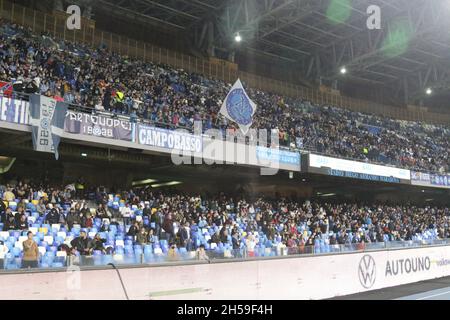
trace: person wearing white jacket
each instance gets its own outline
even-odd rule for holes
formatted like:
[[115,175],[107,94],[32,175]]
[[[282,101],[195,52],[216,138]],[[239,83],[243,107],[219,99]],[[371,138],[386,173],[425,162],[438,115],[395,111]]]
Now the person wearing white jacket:
[[131,209],[129,205],[130,204],[126,204],[125,206],[120,208],[120,212],[122,216],[124,224],[125,225],[129,225],[131,221],[132,210]]
[[4,269],[4,260],[6,255],[9,251],[9,248],[5,245],[3,241],[0,241],[0,270],[3,269]]

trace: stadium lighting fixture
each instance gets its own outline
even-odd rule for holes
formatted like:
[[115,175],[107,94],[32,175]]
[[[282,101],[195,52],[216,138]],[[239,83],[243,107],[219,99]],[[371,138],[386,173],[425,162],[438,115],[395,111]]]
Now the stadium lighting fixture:
[[429,95],[433,94],[431,93],[433,92],[431,88],[427,88],[426,90],[426,94]]
[[239,31],[235,36],[235,41],[239,43],[240,42],[242,41],[242,38],[240,34],[239,35]]
[[155,184],[151,185],[152,188],[156,188],[160,187],[171,186],[182,184],[182,182],[178,181],[171,181],[171,182]]
[[341,67],[340,72],[342,74],[346,74],[347,72],[347,71],[346,67]]
[[144,180],[134,181],[132,182],[132,186],[143,185],[147,185],[158,181],[154,179],[146,179]]

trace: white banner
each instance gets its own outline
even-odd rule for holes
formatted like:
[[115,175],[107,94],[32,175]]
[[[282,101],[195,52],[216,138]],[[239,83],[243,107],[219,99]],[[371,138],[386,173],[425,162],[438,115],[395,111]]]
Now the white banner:
[[348,160],[329,157],[313,154],[309,154],[309,166],[315,168],[328,168],[336,170],[347,172],[351,172],[370,175],[375,176],[387,177],[391,177],[403,180],[410,180],[411,176],[410,174],[410,170],[384,166]]
[[37,127],[37,133],[35,141],[35,151],[54,153],[53,145],[51,127],[52,120],[55,109],[57,103],[55,99],[51,98],[42,95],[36,98],[40,99],[39,116],[38,118],[32,118],[30,124]]

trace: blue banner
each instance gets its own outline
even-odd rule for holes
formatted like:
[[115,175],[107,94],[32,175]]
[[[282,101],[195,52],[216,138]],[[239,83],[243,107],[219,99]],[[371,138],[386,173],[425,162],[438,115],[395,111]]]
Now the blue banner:
[[258,146],[257,149],[257,160],[269,161],[281,164],[300,166],[300,153],[277,149]]
[[29,124],[29,103],[25,101],[14,99],[9,97],[1,96],[0,99],[0,121],[11,122],[21,124]]

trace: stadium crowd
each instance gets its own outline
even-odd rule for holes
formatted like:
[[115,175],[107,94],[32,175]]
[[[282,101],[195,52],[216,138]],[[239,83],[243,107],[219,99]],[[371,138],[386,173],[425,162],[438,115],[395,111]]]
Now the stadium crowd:
[[[0,41],[0,81],[22,83],[25,91],[30,90],[74,104],[100,111],[128,114],[133,119],[146,119],[156,124],[171,127],[191,128],[195,121],[202,121],[204,130],[211,128],[235,130],[235,125],[219,115],[220,105],[232,85],[213,79],[208,79],[200,75],[174,69],[165,65],[157,65],[136,60],[110,52],[106,47],[92,48],[85,45],[66,42],[57,42],[48,36],[38,36],[20,26],[2,23]],[[279,129],[280,144],[342,157],[389,164],[405,168],[438,172],[450,172],[450,129],[446,127],[394,120],[377,116],[353,112],[331,106],[316,106],[307,101],[293,99],[253,89],[247,88],[248,94],[257,105],[253,128]]]
[[[0,212],[1,217],[0,232],[18,230],[22,233],[39,223],[38,227],[59,225],[58,230],[66,230],[68,235],[72,235],[69,243],[64,239],[54,240],[55,250],[64,251],[69,255],[112,254],[124,249],[117,244],[118,235],[114,230],[118,228],[123,231],[120,240],[126,238],[135,249],[150,245],[156,250],[162,240],[167,244],[165,255],[175,255],[175,248],[184,248],[185,252],[200,251],[214,252],[217,248],[233,250],[245,249],[251,257],[258,247],[281,249],[285,248],[300,252],[308,247],[355,244],[378,243],[393,241],[418,241],[450,238],[449,208],[419,207],[408,205],[365,204],[320,202],[285,198],[272,199],[267,197],[246,197],[243,193],[236,197],[221,193],[217,195],[195,195],[172,191],[158,191],[144,187],[127,190],[107,190],[102,187],[78,190],[78,184],[71,184],[64,187],[46,186],[28,181],[11,181],[6,184],[0,184]],[[9,239],[2,239],[0,251],[4,257],[5,243]],[[10,250],[15,245],[10,242]]]

